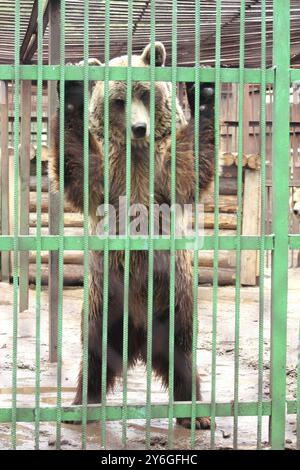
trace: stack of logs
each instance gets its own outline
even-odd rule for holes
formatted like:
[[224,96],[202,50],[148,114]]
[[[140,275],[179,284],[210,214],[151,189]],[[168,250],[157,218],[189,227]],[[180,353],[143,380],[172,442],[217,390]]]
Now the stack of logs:
[[[223,152],[220,157],[221,175],[219,180],[220,186],[219,209],[219,235],[232,236],[236,235],[237,223],[237,176],[238,154],[233,152]],[[242,235],[258,235],[260,224],[259,216],[260,198],[260,189],[259,185],[260,181],[260,156],[256,154],[246,154],[242,155],[243,177]],[[235,251],[224,251],[220,250],[218,254],[218,285],[234,285],[236,281],[236,255]],[[242,251],[241,274],[241,283],[247,285],[255,285],[257,280],[258,272],[258,256],[256,251]],[[214,251],[199,251],[199,284],[212,284],[213,280],[213,265]],[[204,205],[205,217],[205,235],[214,235],[214,195],[212,190],[212,193],[203,195],[202,201]]]
[[[83,254],[78,251],[65,251],[64,256],[64,286],[74,286],[83,284]],[[64,234],[68,236],[83,236],[83,215],[73,211],[69,203],[65,201],[64,222]],[[42,161],[41,202],[41,227],[42,235],[48,234],[48,193],[48,187],[49,183],[48,176],[48,161]],[[37,223],[36,204],[36,177],[35,173],[36,163],[34,158],[31,162],[30,176],[30,180],[29,231],[30,235],[35,235]],[[49,253],[42,250],[41,257],[41,279],[42,285],[48,285],[48,261]],[[36,275],[36,257],[35,252],[31,252],[29,258],[29,282],[34,284]]]

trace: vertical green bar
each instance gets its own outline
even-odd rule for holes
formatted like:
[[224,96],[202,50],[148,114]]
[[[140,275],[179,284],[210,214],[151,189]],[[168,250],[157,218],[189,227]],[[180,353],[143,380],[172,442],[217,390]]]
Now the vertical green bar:
[[57,336],[57,400],[56,433],[56,448],[60,450],[61,444],[61,429],[62,409],[61,411],[62,399],[61,385],[62,377],[62,334],[63,312],[63,289],[64,267],[64,182],[64,122],[65,100],[65,0],[61,0],[60,33],[60,95],[59,99],[60,105],[59,123],[60,123],[59,134],[59,248],[58,271],[58,323],[57,327],[58,331]]
[[129,212],[129,208],[131,199],[131,111],[132,89],[132,70],[131,66],[132,48],[133,20],[133,0],[128,0],[128,39],[127,52],[128,56],[127,79],[126,113],[126,190],[126,207],[125,230],[125,234],[126,238],[125,243],[125,255],[124,278],[124,306],[123,329],[123,397],[122,420],[122,443],[125,448],[127,440],[127,386],[128,364],[128,342],[129,288],[130,254]]
[[238,187],[238,192],[237,197],[238,201],[237,222],[237,236],[236,259],[236,284],[235,307],[235,340],[234,363],[234,403],[233,407],[234,415],[233,446],[236,450],[238,446],[238,412],[239,390],[239,345],[240,323],[240,286],[241,264],[241,239],[242,217],[242,182],[243,170],[242,166],[243,150],[243,127],[244,105],[244,60],[245,38],[245,0],[242,0],[240,8],[240,21],[239,72],[239,109],[238,116],[239,120],[238,135],[238,173],[237,177]]
[[210,440],[211,448],[215,449],[215,434],[216,424],[215,420],[216,414],[216,354],[217,332],[217,313],[218,291],[219,240],[219,163],[220,141],[220,78],[221,70],[220,66],[221,62],[221,0],[217,0],[216,9],[216,44],[215,67],[215,152],[215,169],[214,192],[214,247],[213,270],[213,307],[212,330],[212,363],[211,386],[211,436]]
[[14,118],[14,192],[13,215],[13,234],[14,238],[13,243],[13,335],[12,344],[13,348],[12,357],[12,364],[13,368],[12,375],[12,415],[11,434],[12,448],[16,450],[16,431],[17,409],[17,344],[18,322],[18,235],[19,209],[18,192],[19,170],[19,135],[20,101],[20,13],[20,1],[16,0],[15,5],[15,62],[14,66],[15,78],[15,95]]
[[104,258],[103,297],[103,320],[102,343],[102,366],[101,389],[102,404],[101,413],[101,445],[104,449],[106,446],[106,404],[107,382],[107,334],[108,312],[108,298],[109,276],[109,76],[110,42],[110,1],[108,0],[105,5],[105,69],[104,92],[104,214],[105,224],[104,229],[105,235]]
[[170,286],[169,301],[170,305],[169,336],[169,375],[168,379],[169,387],[169,404],[168,417],[169,421],[168,430],[168,447],[170,450],[173,446],[173,440],[174,392],[174,359],[175,313],[175,277],[176,257],[175,234],[175,226],[176,222],[175,217],[176,191],[176,102],[177,70],[177,1],[173,0],[172,7],[172,93],[172,107],[171,130],[171,212],[170,210],[171,218],[170,261]]
[[88,333],[89,323],[88,319],[89,315],[89,296],[88,292],[89,276],[89,188],[89,99],[88,95],[89,91],[89,66],[88,62],[89,46],[89,2],[86,0],[84,2],[84,111],[83,109],[84,127],[83,143],[84,149],[84,173],[83,177],[84,191],[83,209],[84,223],[84,250],[83,254],[84,260],[84,282],[83,305],[83,376],[82,399],[82,448],[86,450],[87,432],[87,407],[88,385]]
[[261,166],[261,216],[259,266],[259,274],[260,278],[259,285],[259,343],[258,372],[258,410],[257,433],[257,448],[261,450],[262,430],[262,411],[263,389],[263,363],[264,341],[264,309],[265,305],[264,290],[265,241],[266,207],[266,121],[266,0],[262,0],[261,5],[261,72],[260,95],[260,144]]
[[285,444],[286,386],[287,306],[288,272],[288,234],[289,194],[289,154],[290,88],[290,76],[289,72],[290,60],[290,0],[274,0],[273,7],[273,65],[275,72],[273,118],[273,140],[272,177],[273,187],[272,224],[274,236],[274,249],[272,255],[272,293],[271,344],[271,390],[272,408],[270,432],[271,444],[273,449],[283,449]]
[[297,375],[297,399],[296,406],[297,412],[296,423],[297,421],[296,430],[296,437],[297,441],[296,442],[297,450],[300,450],[300,321],[299,323],[298,346],[298,354]]
[[43,72],[43,0],[38,0],[38,49],[37,53],[38,57],[38,69],[37,92],[37,138],[36,181],[36,205],[37,220],[36,235],[36,363],[35,386],[35,448],[39,450],[40,406],[40,323],[41,301],[41,171],[41,154],[42,132],[42,104],[43,90],[42,86]]
[[154,251],[153,247],[154,227],[154,198],[155,156],[155,73],[155,12],[156,4],[155,0],[151,0],[151,38],[150,61],[150,128],[149,169],[149,241],[148,264],[148,300],[147,323],[147,362],[146,366],[147,370],[146,414],[146,448],[150,449],[150,436],[151,414],[151,393],[152,371],[152,334],[153,312],[153,263]]
[[195,3],[195,83],[194,138],[195,174],[195,243],[194,252],[193,275],[193,325],[192,348],[192,391],[191,422],[191,448],[195,448],[196,434],[196,402],[197,396],[196,392],[197,362],[197,345],[198,323],[198,281],[199,265],[198,261],[199,255],[199,212],[198,208],[199,204],[199,193],[200,189],[199,184],[199,149],[200,107],[200,1]]

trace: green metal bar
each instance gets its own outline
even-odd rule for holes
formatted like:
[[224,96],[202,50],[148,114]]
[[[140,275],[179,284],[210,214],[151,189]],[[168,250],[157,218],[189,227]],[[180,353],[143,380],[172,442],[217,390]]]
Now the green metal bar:
[[[30,151],[31,133],[31,97],[32,89],[30,81],[23,81],[21,84],[21,95],[20,99],[21,103],[20,114],[21,112],[20,147],[20,155],[19,170],[20,178],[19,185],[20,189],[19,200],[20,205],[19,210],[20,214],[19,229],[20,234],[29,234],[29,205],[30,193],[29,189],[30,169],[30,159],[28,156]],[[19,253],[19,311],[21,312],[28,309],[29,303],[29,253]],[[9,219],[7,214],[3,214],[1,222],[3,223],[3,217],[8,223]],[[8,145],[5,151],[8,152]],[[4,261],[4,271],[5,269],[5,258]],[[5,221],[3,227],[5,231]],[[7,196],[9,191],[6,189]],[[6,207],[4,199],[4,208]],[[5,161],[8,158],[4,157]],[[3,192],[5,191],[3,187]]]
[[[84,236],[64,236],[64,251],[75,250],[82,251],[84,244]],[[57,235],[41,236],[41,244],[42,250],[49,251],[57,251],[59,246],[59,238]],[[258,250],[260,247],[260,237],[256,236],[241,236],[241,250]],[[36,237],[32,236],[18,236],[19,251],[36,251]],[[222,236],[219,236],[219,250],[236,250],[237,240],[236,236]],[[175,241],[175,250],[187,249],[192,250],[195,248],[195,239],[186,237],[182,238],[178,237]],[[149,246],[149,242],[148,238],[138,238],[130,237],[131,250],[148,250]],[[1,251],[9,251],[13,250],[14,236],[0,236],[0,243]],[[105,244],[103,240],[96,236],[89,236],[89,246],[90,250],[104,250]],[[198,248],[204,250],[214,250],[214,236],[205,236],[199,243]],[[170,240],[161,237],[153,240],[155,250],[169,250],[170,246]],[[125,239],[110,238],[109,250],[113,251],[118,250],[124,250],[125,246]],[[267,235],[265,238],[265,250],[274,250],[274,235]],[[293,240],[293,248],[299,247],[299,240]]]
[[289,235],[289,248],[292,249],[300,249],[300,235]]
[[239,120],[238,135],[238,173],[237,177],[238,187],[238,192],[237,197],[238,201],[237,222],[237,239],[236,262],[236,284],[235,307],[235,339],[234,362],[234,419],[233,442],[234,449],[237,449],[238,445],[238,408],[237,404],[239,399],[239,345],[240,323],[240,286],[241,264],[241,241],[240,241],[242,225],[242,174],[243,170],[242,166],[243,150],[243,127],[244,105],[244,62],[245,40],[245,0],[242,0],[240,8],[240,24],[239,69],[240,73],[239,88],[239,107],[238,116]]
[[19,169],[19,129],[20,107],[19,98],[20,100],[20,36],[20,0],[15,1],[15,63],[14,67],[15,93],[14,115],[15,119],[14,124],[14,189],[13,212],[13,332],[12,345],[13,349],[12,354],[12,409],[11,411],[12,415],[11,438],[12,448],[16,450],[16,419],[17,397],[17,345],[18,323],[18,258],[19,254],[18,235],[19,208],[18,191]]
[[297,450],[300,450],[300,321],[299,323],[298,344],[298,351],[297,372],[297,382],[296,401],[296,430],[296,444]]
[[[62,418],[65,421],[81,420],[82,406],[67,406],[61,408]],[[35,408],[27,407],[19,407],[17,410],[17,422],[34,422],[35,418]],[[238,405],[239,416],[257,416],[257,401],[252,402],[240,402]],[[128,419],[146,419],[147,407],[143,404],[141,405],[128,405]],[[57,407],[41,407],[40,414],[40,422],[56,422]],[[174,417],[185,417],[189,416],[191,409],[190,403],[174,402],[173,413]],[[168,405],[164,404],[152,404],[151,409],[151,416],[153,419],[162,418],[168,418]],[[121,421],[123,406],[117,406],[107,405],[106,418],[109,421]],[[216,405],[216,416],[219,417],[233,416],[233,408],[232,403],[217,402]],[[201,402],[196,405],[196,414],[199,416],[210,416],[211,412],[211,403]],[[101,406],[95,405],[88,405],[88,420],[101,420]],[[0,423],[11,423],[11,408],[0,408]],[[271,402],[267,400],[263,402],[263,410],[262,412],[264,416],[271,416]],[[288,414],[296,414],[296,401],[288,402]]]
[[288,276],[288,246],[289,182],[289,156],[290,144],[289,140],[290,98],[290,1],[274,0],[273,5],[274,16],[273,21],[273,65],[275,69],[274,101],[273,110],[273,163],[272,168],[273,190],[272,225],[275,236],[274,249],[272,255],[272,289],[271,350],[271,385],[272,411],[270,431],[271,444],[273,449],[283,449],[285,445],[286,385],[286,357],[287,335],[287,298]]
[[[2,88],[3,92],[4,103],[0,105],[1,119],[1,137],[0,141],[1,157],[0,171],[1,177],[1,229],[2,234],[9,234],[9,193],[8,189],[9,185],[9,157],[8,153],[9,135],[9,117],[8,94],[8,83],[3,81],[0,87]],[[2,282],[9,282],[10,272],[10,253],[1,253],[1,278]]]
[[[177,67],[177,82],[195,82],[195,71],[194,67]],[[221,68],[221,81],[224,83],[239,83],[239,68]],[[20,78],[23,80],[37,80],[37,65],[20,65]],[[132,67],[132,80],[141,81],[150,81],[150,76],[151,72],[149,67]],[[261,73],[260,69],[244,68],[244,75],[245,83],[255,84],[260,83],[260,79]],[[59,80],[60,76],[60,70],[59,66],[51,65],[44,65],[43,70],[44,80]],[[172,67],[156,67],[155,71],[156,77],[156,81],[172,81]],[[125,67],[118,67],[110,66],[110,81],[121,80],[126,81],[127,72]],[[75,66],[69,65],[65,67],[65,80],[82,80],[82,71]],[[215,82],[215,68],[200,68],[200,82]],[[14,80],[14,67],[9,65],[0,65],[0,80]],[[104,80],[105,71],[103,67],[93,66],[89,66],[90,71],[89,80]],[[274,83],[274,69],[267,69],[267,82],[271,84]],[[298,70],[290,71],[294,77],[299,77]]]
[[297,441],[296,442],[297,450],[300,450],[300,321],[299,323],[298,344],[298,354],[297,375],[297,389],[296,396],[297,400],[296,401],[297,414],[296,421],[297,419],[296,432],[296,437]]
[[175,238],[175,222],[176,186],[176,96],[177,76],[176,72],[177,62],[177,1],[173,0],[172,5],[172,91],[172,105],[171,128],[171,208],[170,213],[171,217],[170,224],[170,276],[169,309],[170,313],[169,318],[169,370],[168,383],[169,387],[168,440],[168,447],[170,450],[173,446],[173,434],[174,380],[174,364],[175,308],[175,265],[176,261]]
[[128,328],[129,306],[129,283],[130,261],[130,247],[129,228],[130,224],[129,217],[129,208],[131,200],[131,111],[132,89],[132,70],[131,65],[132,51],[133,17],[133,4],[132,0],[128,0],[128,36],[127,53],[128,57],[127,80],[126,113],[126,180],[125,184],[126,188],[126,207],[125,230],[126,239],[125,240],[125,255],[124,278],[124,306],[123,329],[123,403],[122,426],[122,443],[125,448],[127,441],[127,421],[128,417],[127,410],[127,387],[128,365]]
[[260,137],[261,179],[261,224],[260,228],[261,244],[259,254],[259,342],[258,365],[258,410],[257,433],[257,449],[261,449],[262,445],[262,413],[263,391],[263,370],[264,360],[263,356],[264,350],[264,310],[265,306],[264,285],[264,280],[265,272],[264,268],[265,262],[265,247],[266,203],[266,85],[267,87],[266,78],[266,1],[262,0],[261,5],[261,72],[260,95]]
[[198,264],[199,252],[198,248],[199,242],[199,213],[198,209],[199,203],[199,193],[200,189],[199,180],[199,145],[200,113],[200,84],[199,80],[200,64],[200,7],[200,1],[195,3],[195,95],[194,128],[195,182],[195,230],[195,244],[193,270],[193,321],[192,344],[192,380],[191,431],[191,448],[195,448],[196,434],[196,415],[197,385],[196,381],[197,373],[197,346],[198,324],[198,278],[199,262]]
[[148,296],[147,325],[147,362],[146,366],[147,372],[147,380],[146,403],[147,414],[146,419],[146,448],[149,450],[150,446],[151,406],[151,395],[152,373],[152,342],[153,320],[153,265],[154,251],[153,247],[154,227],[154,194],[155,188],[154,184],[155,172],[155,12],[156,4],[155,0],[152,0],[150,5],[151,9],[150,13],[151,19],[151,38],[150,61],[151,80],[150,81],[150,131],[149,154],[149,240],[148,263]]
[[105,234],[104,255],[103,264],[104,262],[103,291],[103,320],[102,343],[102,364],[101,387],[102,412],[101,417],[101,446],[106,449],[106,424],[107,380],[107,341],[108,333],[107,329],[108,319],[108,305],[109,273],[109,193],[109,71],[110,49],[110,0],[107,0],[105,6],[105,70],[104,93],[104,211],[105,223],[104,230]]
[[63,315],[63,289],[64,267],[64,123],[65,101],[65,28],[65,0],[61,0],[60,8],[60,92],[59,103],[60,101],[59,118],[60,125],[59,130],[59,215],[58,258],[58,308],[57,331],[57,405],[56,428],[56,449],[61,449],[61,423],[62,417],[61,413],[62,397],[62,393],[61,389],[62,383],[62,337]]
[[210,440],[211,448],[215,449],[215,436],[216,424],[215,420],[216,414],[216,358],[217,336],[217,321],[218,299],[218,280],[219,248],[219,193],[220,189],[219,178],[219,163],[220,141],[220,92],[221,84],[220,80],[221,74],[221,0],[218,0],[216,6],[216,36],[215,79],[215,170],[214,193],[214,203],[215,207],[214,212],[214,247],[213,270],[213,306],[212,329],[212,361],[211,384],[211,401],[212,405],[211,422],[211,436]]
[[291,82],[295,84],[300,84],[296,82],[300,82],[300,70],[298,69],[290,69],[290,72]]
[[84,173],[83,177],[84,193],[83,207],[84,223],[84,249],[83,253],[84,263],[84,281],[83,304],[83,368],[82,391],[82,449],[86,449],[87,437],[87,410],[88,388],[88,347],[89,325],[89,295],[88,291],[89,285],[89,202],[89,95],[89,69],[88,65],[89,43],[89,2],[85,0],[84,5],[84,80],[83,84],[84,88],[84,109],[83,111],[84,125],[83,146],[84,150]]
[[40,332],[41,324],[40,320],[41,310],[41,177],[42,169],[41,165],[42,123],[43,73],[43,29],[42,25],[43,11],[43,4],[42,0],[38,0],[38,47],[37,51],[38,59],[38,71],[37,94],[37,142],[36,165],[36,212],[37,216],[36,239],[36,360],[35,383],[35,406],[36,410],[35,417],[35,448],[39,449],[40,410]]
[[291,414],[296,414],[297,412],[297,400],[287,400],[286,403],[287,406],[286,411],[288,415]]

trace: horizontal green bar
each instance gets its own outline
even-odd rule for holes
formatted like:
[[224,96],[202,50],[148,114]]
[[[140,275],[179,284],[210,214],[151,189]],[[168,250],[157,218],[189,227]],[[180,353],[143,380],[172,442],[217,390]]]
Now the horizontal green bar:
[[[82,413],[81,406],[70,406],[68,407],[62,407],[62,418],[64,421],[81,420]],[[255,402],[239,402],[238,409],[239,416],[257,416],[258,404]],[[146,419],[146,405],[127,405],[128,415],[128,419]],[[33,422],[35,419],[35,408],[17,408],[17,422]],[[181,402],[174,405],[174,417],[187,417],[191,416],[191,403],[185,403]],[[168,418],[168,405],[156,404],[151,404],[151,418]],[[40,410],[40,421],[56,421],[57,414],[56,407],[42,407]],[[122,420],[122,406],[108,406],[106,408],[106,420]],[[233,416],[233,403],[216,403],[216,416]],[[101,405],[88,405],[88,420],[101,420]],[[196,405],[196,416],[211,416],[211,403],[201,403]],[[11,408],[0,408],[0,422],[10,423],[11,419]],[[263,404],[262,414],[268,417],[271,413],[271,402],[266,400]]]
[[300,235],[290,235],[289,238],[289,245],[291,249],[300,249]]
[[[190,250],[198,249],[211,250],[214,248],[214,236],[207,236],[202,239],[200,237],[198,248],[194,238],[179,238],[175,240],[175,247],[179,250],[185,249]],[[64,250],[84,250],[84,236],[64,236]],[[18,246],[19,251],[36,251],[37,238],[33,236],[25,236],[18,236]],[[41,236],[41,249],[47,251],[54,251],[59,249],[59,237],[55,235]],[[261,241],[260,237],[256,236],[241,236],[241,248],[244,250],[255,250],[259,249]],[[237,237],[233,236],[219,236],[219,250],[236,250]],[[149,246],[149,238],[130,238],[130,250],[148,250]],[[89,250],[104,250],[105,244],[105,240],[95,236],[89,236]],[[0,251],[9,251],[13,250],[14,236],[0,236]],[[109,238],[109,250],[125,250],[126,238]],[[158,238],[153,241],[155,250],[169,250],[171,245],[170,239],[166,239]],[[273,236],[269,235],[265,237],[265,250],[273,250]]]
[[290,72],[291,78],[291,82],[300,82],[300,69],[291,69]]
[[[239,69],[235,68],[221,68],[221,82],[226,83],[239,83]],[[192,67],[177,67],[177,82],[191,82],[195,81],[195,69]],[[84,67],[72,66],[69,65],[65,67],[65,80],[83,80]],[[22,65],[20,68],[20,78],[24,80],[37,80],[38,70],[36,65]],[[150,67],[132,67],[132,79],[140,81],[150,81],[150,75],[151,71]],[[45,65],[43,68],[43,80],[60,80],[60,65],[53,66]],[[155,73],[156,81],[172,81],[172,67],[157,67]],[[110,80],[127,80],[127,67],[110,67]],[[261,73],[260,69],[251,69],[245,69],[245,83],[260,83],[261,77]],[[0,65],[0,80],[14,80],[15,74],[14,66],[10,65]],[[89,80],[104,80],[104,67],[94,66],[89,66]],[[200,73],[200,81],[205,82],[215,82],[215,68],[201,68]],[[267,74],[267,83],[273,83],[274,79],[274,73],[273,69],[268,69]]]
[[295,400],[287,400],[287,414],[297,414],[297,401]]
[[[66,421],[81,420],[82,411],[80,406],[70,406],[68,407],[62,407],[62,419]],[[238,416],[257,416],[258,402],[239,402],[238,407]],[[17,409],[17,422],[35,422],[35,408],[21,407]],[[128,419],[146,419],[146,405],[128,405]],[[42,407],[40,410],[40,421],[47,422],[56,421],[57,413],[56,407]],[[174,405],[174,417],[187,417],[191,416],[191,403],[185,403],[181,402]],[[216,416],[220,417],[233,416],[233,403],[216,403]],[[151,406],[151,418],[168,418],[168,405],[156,404]],[[106,408],[106,416],[107,420],[121,420],[122,416],[122,406],[116,406],[108,405]],[[101,420],[101,406],[95,405],[88,405],[88,420]],[[211,404],[202,402],[196,406],[196,414],[199,416],[211,416]],[[11,408],[0,408],[0,423],[11,423]],[[296,414],[297,410],[297,404],[296,400],[287,401],[287,414]],[[264,401],[262,404],[262,414],[265,416],[271,416],[271,401]]]

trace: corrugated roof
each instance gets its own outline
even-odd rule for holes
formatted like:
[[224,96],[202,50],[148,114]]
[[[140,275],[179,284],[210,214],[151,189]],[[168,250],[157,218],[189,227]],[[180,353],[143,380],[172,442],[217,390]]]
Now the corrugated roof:
[[[221,57],[222,65],[233,66],[238,66],[239,61],[240,19],[240,0],[222,0],[222,44]],[[178,20],[178,65],[194,65],[195,0],[177,0]],[[83,53],[83,24],[84,0],[66,0],[66,22],[65,26],[66,36],[66,61],[74,62],[82,59]],[[249,67],[260,66],[260,60],[261,0],[246,0],[245,49],[245,64]],[[127,43],[128,1],[119,0],[110,0],[111,10],[110,45],[111,57],[126,53]],[[201,63],[213,65],[215,54],[215,30],[216,0],[201,0]],[[2,0],[0,7],[0,63],[14,63],[14,31],[15,1]],[[105,0],[89,0],[90,22],[89,55],[103,60],[104,52],[104,20]],[[133,47],[135,52],[139,52],[150,41],[150,0],[133,0]],[[162,41],[166,46],[169,62],[171,57],[172,35],[172,19],[171,14],[172,0],[156,0],[156,39]],[[291,52],[294,65],[300,64],[300,2],[296,0],[291,0]],[[21,44],[27,30],[32,9],[36,2],[32,0],[21,0]],[[273,0],[267,0],[267,58],[270,65],[272,52],[272,32]],[[44,59],[47,64],[48,50],[48,28],[46,28],[44,39]],[[32,57],[32,63],[36,62],[36,54]]]

